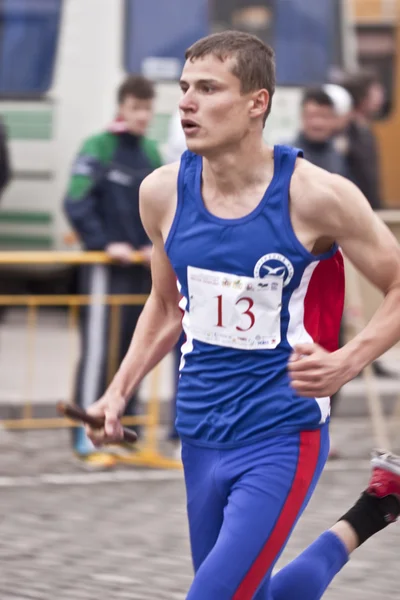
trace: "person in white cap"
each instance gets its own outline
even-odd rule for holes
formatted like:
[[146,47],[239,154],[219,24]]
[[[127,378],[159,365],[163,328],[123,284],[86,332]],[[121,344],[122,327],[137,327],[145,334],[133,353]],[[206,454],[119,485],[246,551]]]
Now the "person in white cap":
[[343,131],[348,125],[350,120],[353,107],[353,102],[350,93],[342,86],[330,83],[324,85],[323,89],[330,97],[333,103],[337,119],[337,131]]
[[[348,128],[352,118],[353,102],[351,95],[345,88],[336,84],[331,83],[323,85],[323,89],[333,102],[335,114],[335,124],[334,122],[335,134],[333,140],[335,149],[345,158],[346,164],[349,149]],[[347,163],[346,165],[346,171],[348,170]]]

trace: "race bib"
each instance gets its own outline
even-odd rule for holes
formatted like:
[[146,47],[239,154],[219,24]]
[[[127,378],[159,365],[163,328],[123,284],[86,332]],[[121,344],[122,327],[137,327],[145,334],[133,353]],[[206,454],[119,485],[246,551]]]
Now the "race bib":
[[201,269],[188,266],[188,285],[190,308],[190,327],[193,338],[200,341],[216,345],[244,350],[262,350],[276,348],[280,342],[281,336],[281,314],[283,278],[279,276],[267,276],[261,279],[240,276]]

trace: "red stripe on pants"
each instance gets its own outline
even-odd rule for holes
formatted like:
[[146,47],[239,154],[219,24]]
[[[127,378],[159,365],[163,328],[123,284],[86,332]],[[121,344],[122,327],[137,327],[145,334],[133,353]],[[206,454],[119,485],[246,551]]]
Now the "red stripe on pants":
[[321,434],[319,430],[310,432],[301,432],[300,437],[300,447],[298,461],[295,476],[290,491],[272,532],[264,546],[241,583],[232,600],[251,600],[255,594],[264,577],[270,569],[290,533],[304,502],[313,479],[318,462],[320,450],[320,442]]

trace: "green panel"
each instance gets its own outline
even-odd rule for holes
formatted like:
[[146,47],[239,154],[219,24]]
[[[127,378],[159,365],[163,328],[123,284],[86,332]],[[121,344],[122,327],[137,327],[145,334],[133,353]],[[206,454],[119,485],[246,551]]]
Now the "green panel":
[[36,236],[32,235],[4,234],[0,233],[0,247],[11,249],[49,249],[53,248],[53,240],[51,236],[38,235]]
[[52,139],[53,133],[53,109],[39,110],[31,110],[5,109],[1,114],[7,129],[9,138],[15,140],[48,140]]
[[52,214],[48,212],[38,211],[9,210],[8,210],[2,210],[0,213],[0,223],[16,224],[37,225],[50,225],[53,220]]
[[[34,109],[30,110],[12,109],[4,109],[1,114],[7,128],[8,135],[11,140],[51,140],[53,136],[54,116],[53,109],[40,110]],[[168,135],[168,128],[171,115],[164,113],[160,113],[155,115],[152,121],[148,137],[160,143],[166,142]]]
[[147,135],[147,137],[161,143],[167,142],[169,123],[171,118],[170,114],[160,113],[155,115],[151,123],[150,129]]
[[[54,115],[52,109],[38,110],[4,109],[1,114],[7,128],[9,138],[12,140],[49,140],[53,138]],[[160,113],[155,115],[152,121],[148,137],[158,142],[162,143],[166,141],[168,136],[168,128],[171,114]]]

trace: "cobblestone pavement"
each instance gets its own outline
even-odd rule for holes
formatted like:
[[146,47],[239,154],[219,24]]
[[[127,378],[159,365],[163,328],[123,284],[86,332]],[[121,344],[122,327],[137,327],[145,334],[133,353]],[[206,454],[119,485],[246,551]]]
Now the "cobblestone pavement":
[[[180,472],[165,472],[123,468],[107,473],[86,473],[71,456],[67,431],[8,434],[0,431],[0,600],[184,600],[192,575],[188,544],[183,481]],[[344,421],[336,424],[338,444],[347,458],[328,465],[312,501],[296,530],[279,564],[283,566],[340,516],[357,496],[368,480],[368,449],[372,444],[368,427],[365,423]],[[394,524],[358,550],[324,596],[328,600],[385,600],[399,597],[400,577],[398,566],[398,549],[400,545],[400,527]]]

